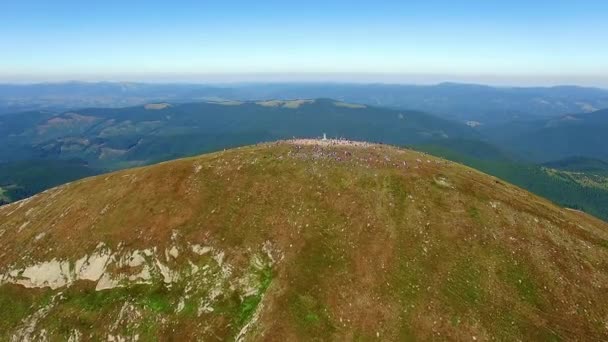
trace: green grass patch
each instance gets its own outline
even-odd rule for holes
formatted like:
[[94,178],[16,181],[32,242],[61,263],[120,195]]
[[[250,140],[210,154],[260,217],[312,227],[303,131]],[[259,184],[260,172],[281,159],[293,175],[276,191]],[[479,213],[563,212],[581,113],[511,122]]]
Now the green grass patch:
[[458,315],[452,315],[450,319],[450,321],[451,325],[456,327],[460,325],[461,323],[461,317]]
[[8,193],[8,190],[1,187],[0,188],[0,204],[5,203],[9,203],[12,201],[11,198]]
[[513,313],[512,308],[505,307],[500,309],[500,310],[488,326],[492,328],[492,332],[503,341],[514,340],[523,340],[521,322],[523,318],[519,316],[514,312]]
[[164,293],[158,292],[153,292],[145,296],[143,296],[138,302],[143,306],[155,312],[160,313],[170,313],[173,309],[168,295]]
[[499,275],[502,280],[510,286],[515,288],[521,300],[522,300],[536,307],[540,306],[542,302],[535,283],[531,276],[531,272],[520,262],[514,261],[507,261],[504,265]]
[[179,312],[179,315],[185,316],[192,317],[196,316],[198,313],[198,305],[199,303],[195,300],[191,298],[191,299],[185,301],[183,309]]
[[32,314],[46,303],[50,303],[51,296],[49,291],[43,290],[38,291],[34,290],[24,289],[19,286],[11,285],[2,285],[0,288],[0,340],[2,336],[2,332],[12,331],[23,319]]
[[404,305],[408,307],[417,300],[421,287],[421,283],[426,274],[421,267],[413,262],[407,264],[405,260],[408,258],[403,258],[403,261],[400,261],[399,269],[395,273],[396,281],[400,290],[398,294],[401,299],[404,300]]
[[307,335],[323,335],[325,336],[335,330],[334,326],[325,307],[313,296],[309,294],[300,295],[296,294],[290,301],[290,305],[291,311],[300,330]]
[[407,199],[406,182],[403,177],[396,175],[392,174],[385,177],[383,186],[388,195],[388,201],[392,204],[390,208],[390,213],[393,218],[398,222],[402,222],[404,218],[404,214],[407,204]]
[[353,187],[365,190],[371,189],[376,187],[376,179],[370,175],[368,174],[363,174],[358,178],[357,178]]
[[482,275],[482,269],[470,260],[460,262],[451,270],[450,277],[444,285],[443,292],[453,306],[460,309],[468,307],[480,305],[484,301],[484,296],[481,279]]
[[481,219],[481,215],[479,209],[475,207],[471,207],[467,209],[467,211],[468,215],[473,219],[477,221],[480,221]]
[[246,324],[250,320],[262,299],[262,295],[257,294],[245,298],[238,309],[238,313],[236,319],[236,324],[240,327]]
[[66,292],[64,301],[62,301],[62,306],[67,306],[77,308],[85,311],[94,312],[105,310],[108,307],[121,302],[128,298],[129,294],[121,288],[102,291],[96,291],[92,288],[88,288],[81,291],[74,292],[70,291]]
[[241,327],[247,323],[252,318],[272,280],[273,274],[271,267],[265,267],[257,272],[259,284],[257,294],[249,296],[244,299],[240,305],[235,319],[237,327]]

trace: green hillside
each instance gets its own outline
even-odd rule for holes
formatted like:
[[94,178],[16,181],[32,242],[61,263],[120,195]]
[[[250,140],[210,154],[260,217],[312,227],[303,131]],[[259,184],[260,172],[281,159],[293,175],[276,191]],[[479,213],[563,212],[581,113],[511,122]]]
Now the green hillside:
[[598,161],[592,163],[587,159],[583,164],[583,159],[578,158],[569,160],[541,165],[531,164],[513,159],[506,153],[482,142],[462,142],[456,141],[415,146],[416,149],[449,159],[469,166],[507,181],[563,206],[581,210],[608,221],[608,179],[603,172],[580,171],[574,172],[563,171],[548,166],[566,165],[578,168],[599,167]]
[[19,161],[0,164],[0,204],[9,203],[13,201],[28,197],[47,189],[68,182],[97,174],[100,172],[89,167],[81,161],[75,160],[38,160],[34,161]]
[[602,174],[608,174],[608,162],[601,160],[591,158],[581,157],[572,157],[568,158],[550,162],[543,164],[543,166],[550,168],[564,171],[577,172],[582,172]]
[[606,324],[608,313],[608,225],[583,213],[562,209],[543,199],[467,167],[414,151],[386,146],[330,141],[301,140],[252,146],[98,176],[61,186],[20,202],[0,207],[0,340],[216,340],[400,340],[608,340]]
[[233,101],[180,104],[150,104],[142,106],[125,108],[102,108],[84,109],[58,114],[41,113],[4,115],[0,117],[0,162],[28,159],[83,159],[93,167],[111,170],[219,150],[226,148],[294,137],[318,137],[325,133],[330,137],[347,136],[352,139],[389,142],[393,144],[403,145],[448,138],[476,137],[476,133],[466,125],[446,120],[424,113],[412,111],[400,111],[345,103],[328,99],[306,100],[242,102]]
[[608,160],[608,151],[606,143],[606,132],[608,132],[608,109],[594,111],[590,113],[560,116],[556,118],[525,122],[514,122],[482,129],[485,138],[497,145],[521,156],[530,161],[543,163],[575,157],[584,157],[592,159]]

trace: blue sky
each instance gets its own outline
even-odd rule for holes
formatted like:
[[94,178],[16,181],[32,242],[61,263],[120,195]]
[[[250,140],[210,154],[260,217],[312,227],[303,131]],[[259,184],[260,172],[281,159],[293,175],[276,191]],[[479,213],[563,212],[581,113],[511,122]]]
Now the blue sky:
[[152,80],[173,79],[247,80],[272,76],[282,80],[314,79],[368,81],[390,81],[458,79],[481,82],[495,80],[514,83],[572,83],[608,85],[608,1],[522,0],[500,1],[496,0],[462,1],[451,0],[401,1],[188,1],[174,0],[159,4],[152,1],[129,1],[3,0],[0,5],[0,80],[9,81],[29,80],[96,79]]

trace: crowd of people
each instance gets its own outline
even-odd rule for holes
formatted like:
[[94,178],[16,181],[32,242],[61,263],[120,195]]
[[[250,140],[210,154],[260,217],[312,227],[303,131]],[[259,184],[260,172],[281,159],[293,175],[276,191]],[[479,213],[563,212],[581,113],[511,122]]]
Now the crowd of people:
[[358,141],[354,141],[341,138],[335,139],[309,139],[303,138],[305,139],[296,139],[288,140],[288,142],[297,145],[309,145],[332,146],[351,146],[368,147],[374,145],[371,143]]
[[[344,139],[294,139],[286,141],[294,145],[293,154],[301,158],[328,159],[338,162],[342,162],[347,161],[354,162],[358,165],[367,167],[374,166],[391,166],[405,169],[409,167],[407,161],[400,161],[392,160],[387,153],[382,153],[383,147],[379,144],[355,141]],[[371,153],[363,155],[354,156],[352,152],[348,150],[334,149],[328,149],[325,147],[336,147],[338,146],[367,147],[372,149]],[[304,153],[305,146],[313,146],[310,152]]]

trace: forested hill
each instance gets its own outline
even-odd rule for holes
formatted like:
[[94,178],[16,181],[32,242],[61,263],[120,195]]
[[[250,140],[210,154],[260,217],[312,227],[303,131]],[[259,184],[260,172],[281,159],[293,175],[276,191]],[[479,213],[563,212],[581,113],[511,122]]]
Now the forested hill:
[[446,120],[421,112],[385,109],[327,99],[307,100],[244,102],[231,101],[179,104],[159,103],[127,108],[91,108],[57,114],[41,112],[0,116],[0,162],[28,159],[82,159],[94,167],[113,169],[142,164],[231,147],[293,137],[317,137],[325,133],[330,137],[344,136],[354,140],[381,141],[397,145],[405,145],[449,138],[476,137],[477,133],[466,125]]
[[532,161],[543,163],[563,159],[582,156],[588,158],[604,160],[608,160],[608,146],[606,142],[606,132],[608,132],[608,110],[600,110],[589,113],[564,115],[549,119],[530,121],[518,121],[492,127],[483,128],[484,137],[493,143],[508,149]]

